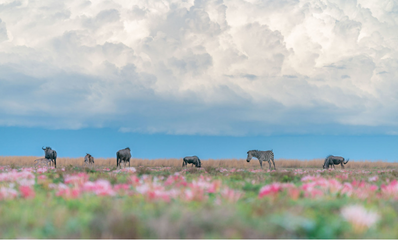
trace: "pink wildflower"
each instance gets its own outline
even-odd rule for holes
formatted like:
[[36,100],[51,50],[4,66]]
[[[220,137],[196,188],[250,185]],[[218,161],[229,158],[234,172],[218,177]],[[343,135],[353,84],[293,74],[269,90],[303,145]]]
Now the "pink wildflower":
[[130,179],[132,184],[134,186],[135,186],[140,184],[140,180],[137,176],[133,175],[133,177],[132,175]]
[[16,190],[12,188],[1,187],[0,190],[0,199],[12,199],[16,198],[18,194]]
[[24,198],[33,198],[35,197],[35,193],[33,189],[29,186],[20,186],[19,189],[21,193]]
[[239,200],[242,195],[243,194],[239,192],[228,188],[226,188],[221,191],[221,196],[228,201],[233,203]]
[[379,219],[379,215],[375,212],[370,211],[366,210],[363,206],[359,205],[353,205],[345,207],[341,210],[341,214],[345,220],[346,220],[352,224],[356,232],[361,232],[365,230],[375,224]]
[[114,191],[116,191],[120,193],[125,193],[129,190],[130,190],[131,185],[127,184],[118,184],[114,185]]
[[289,188],[288,193],[289,197],[293,200],[297,200],[300,196],[301,192],[299,189],[295,188]]
[[47,168],[43,167],[44,168],[39,168],[37,169],[37,173],[41,173],[40,174],[47,172],[49,170]]
[[277,194],[285,188],[294,187],[294,185],[290,184],[284,184],[277,182],[273,183],[272,183],[261,188],[259,192],[259,198],[261,198],[268,195],[275,195]]
[[124,172],[135,173],[136,171],[137,170],[133,167],[128,167],[124,168],[120,171]]
[[76,186],[80,186],[87,182],[89,178],[88,174],[84,173],[79,173],[75,175],[67,175],[64,180],[64,183],[67,184],[72,184]]
[[192,188],[190,189],[186,189],[184,193],[184,196],[185,200],[190,201],[198,201],[200,202],[206,200],[208,197],[208,195],[203,194],[205,193],[203,189],[199,188]]
[[108,180],[98,179],[100,180],[98,180],[94,182],[86,182],[83,186],[83,191],[92,192],[93,192],[97,195],[104,196],[108,195],[111,196],[115,195],[115,193],[112,188],[112,186],[109,182]]
[[214,193],[216,192],[220,189],[221,185],[221,181],[220,180],[216,180],[214,181],[213,181],[210,185],[207,190],[208,193]]
[[348,179],[348,174],[344,174],[340,175],[337,175],[336,178],[344,180]]
[[382,184],[381,187],[381,191],[383,195],[388,196],[397,196],[398,192],[398,181],[394,179],[393,181],[386,185]]
[[314,176],[308,175],[306,176],[305,176],[302,178],[301,179],[302,182],[314,181],[319,179],[319,176]]
[[351,195],[353,191],[353,186],[349,183],[344,183],[342,188],[340,192],[342,194],[347,194],[348,196],[352,196]]
[[60,196],[68,199],[73,198],[77,198],[79,197],[81,192],[80,189],[76,188],[69,188],[67,185],[63,184],[59,184],[58,186],[58,190],[56,194],[56,196]]
[[378,176],[376,175],[372,177],[369,177],[368,180],[370,182],[374,182],[378,180]]

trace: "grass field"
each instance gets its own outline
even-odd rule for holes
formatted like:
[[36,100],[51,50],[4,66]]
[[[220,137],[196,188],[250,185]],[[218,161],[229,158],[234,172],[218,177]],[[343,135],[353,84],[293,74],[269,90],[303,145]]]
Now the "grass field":
[[335,170],[321,170],[322,160],[297,161],[293,160],[276,160],[277,171],[261,170],[258,161],[252,160],[249,164],[243,160],[203,160],[201,169],[181,167],[182,159],[163,159],[155,160],[133,159],[131,168],[115,169],[115,159],[96,159],[96,165],[88,167],[82,166],[83,159],[60,158],[56,169],[49,167],[32,167],[32,161],[38,157],[0,157],[0,238],[397,238],[398,204],[398,167],[395,163],[351,161],[346,166],[346,170],[337,165]]
[[[247,164],[246,159],[202,159],[203,166],[234,168],[243,168],[247,169],[260,168],[258,160],[253,159]],[[321,168],[325,159],[298,160],[292,159],[276,159],[275,162],[277,168]],[[344,165],[346,169],[366,169],[379,168],[383,169],[394,168],[398,168],[398,162],[369,161],[363,160],[350,160],[348,164]],[[151,160],[147,159],[141,159],[131,158],[131,166],[164,167],[177,167],[182,166],[182,159],[155,159]],[[0,165],[27,166],[34,166],[34,160],[44,157],[42,156],[38,157],[32,156],[0,156]],[[84,157],[80,158],[57,158],[57,165],[62,166],[83,166]],[[95,158],[95,166],[103,166],[112,167],[116,165],[116,158]],[[263,163],[265,169],[269,168],[268,163]],[[336,168],[341,168],[341,166],[336,166]]]

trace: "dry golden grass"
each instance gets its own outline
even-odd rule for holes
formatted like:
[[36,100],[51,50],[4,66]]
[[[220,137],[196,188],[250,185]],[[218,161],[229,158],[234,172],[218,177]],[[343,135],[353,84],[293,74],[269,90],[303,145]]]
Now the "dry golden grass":
[[[260,168],[258,160],[252,159],[250,163],[247,163],[245,159],[221,159],[217,160],[211,159],[206,160],[202,160],[202,166],[204,167],[209,166],[227,168],[246,168],[255,169]],[[275,159],[276,168],[322,168],[324,159],[301,160],[289,159]],[[138,166],[157,167],[180,167],[182,164],[182,159],[156,159],[154,160],[131,158],[131,166],[138,167]],[[393,162],[373,161],[357,161],[351,160],[345,167],[348,169],[391,168],[398,168],[398,163]],[[0,165],[27,166],[34,166],[34,160],[43,157],[27,156],[0,156]],[[57,166],[67,166],[71,165],[76,166],[82,166],[84,159],[82,158],[57,158]],[[112,167],[116,166],[116,158],[95,158],[95,166]],[[269,166],[268,162],[263,162],[263,167],[267,169]],[[337,170],[342,167],[336,165]]]

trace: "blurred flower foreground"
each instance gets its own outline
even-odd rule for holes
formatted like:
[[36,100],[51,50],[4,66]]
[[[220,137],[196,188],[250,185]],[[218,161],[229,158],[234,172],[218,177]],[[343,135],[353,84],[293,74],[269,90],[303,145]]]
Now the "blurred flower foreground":
[[120,169],[97,167],[77,167],[71,166],[57,169],[50,167],[28,168],[22,167],[0,166],[0,237],[5,238],[365,238],[398,238],[398,228],[394,227],[398,219],[398,171],[391,169],[359,170],[284,169],[275,171],[256,169],[246,169],[206,167],[201,169],[170,167],[132,167]]

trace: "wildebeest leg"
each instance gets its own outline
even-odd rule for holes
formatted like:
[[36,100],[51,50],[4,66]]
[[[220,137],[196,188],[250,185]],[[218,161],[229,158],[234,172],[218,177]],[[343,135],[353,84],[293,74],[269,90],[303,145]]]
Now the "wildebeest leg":
[[129,161],[129,168],[130,166],[130,159]]
[[54,166],[56,169],[56,158],[54,158]]
[[344,169],[344,167],[343,162],[341,163],[342,169]]

